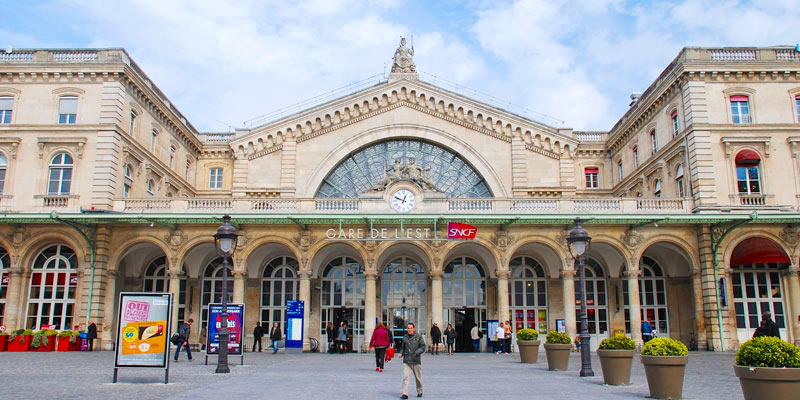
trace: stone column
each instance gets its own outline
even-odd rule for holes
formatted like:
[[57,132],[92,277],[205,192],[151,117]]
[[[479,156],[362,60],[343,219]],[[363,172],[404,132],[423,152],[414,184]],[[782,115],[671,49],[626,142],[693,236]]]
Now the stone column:
[[245,291],[246,271],[237,271],[232,272],[234,281],[233,290],[233,302],[238,303],[245,304]]
[[[22,290],[21,289],[26,280],[22,268],[16,265],[12,261],[12,265],[8,272],[9,282],[8,282],[5,307],[5,315],[3,320],[8,332],[18,329],[24,328],[24,322],[20,323],[20,317],[22,313],[25,302],[21,297]],[[16,256],[11,258],[19,260]]]
[[440,326],[444,324],[443,315],[442,278],[442,271],[436,271],[431,273],[431,310],[432,322],[437,322]]
[[643,344],[643,340],[641,328],[642,321],[641,314],[641,310],[639,280],[639,276],[640,272],[637,260],[633,260],[630,264],[630,268],[624,273],[624,275],[628,283],[628,297],[630,318],[631,330],[631,337],[636,343],[639,349]]
[[364,342],[368,344],[376,325],[375,321],[376,319],[376,283],[377,273],[374,271],[365,271],[365,312],[364,316],[365,330]]
[[115,336],[116,331],[114,322],[116,317],[115,308],[117,304],[116,287],[116,281],[119,274],[118,270],[106,270],[105,292],[104,295],[106,297],[103,310],[103,324],[111,328],[98,334],[103,337],[101,341],[104,350],[112,350],[115,342]]
[[791,329],[794,344],[800,347],[800,323],[797,316],[800,315],[800,268],[796,265],[794,265],[786,271],[786,275],[788,283],[788,297],[790,313],[786,317],[788,324]]
[[306,351],[310,350],[309,339],[310,318],[309,318],[311,306],[311,290],[310,283],[311,271],[305,270],[298,270],[299,282],[299,291],[298,295],[300,300],[304,302],[304,313],[303,317],[304,321],[303,334],[303,350]]
[[497,271],[498,280],[497,303],[497,316],[498,320],[504,322],[511,319],[509,315],[508,281],[510,273],[506,270]]
[[576,271],[572,269],[562,269],[561,273],[562,285],[562,294],[566,332],[573,340],[577,333],[576,316],[575,285],[575,279]]
[[[172,328],[173,332],[177,332],[178,327],[178,319],[180,288],[180,268],[173,262],[171,262],[168,270],[169,282],[169,291],[172,295],[173,299],[172,314]],[[197,335],[199,333],[200,329],[193,329]],[[189,316],[185,316],[185,319],[188,320]],[[200,327],[200,323],[198,322],[198,327]],[[170,260],[174,262],[174,259]]]

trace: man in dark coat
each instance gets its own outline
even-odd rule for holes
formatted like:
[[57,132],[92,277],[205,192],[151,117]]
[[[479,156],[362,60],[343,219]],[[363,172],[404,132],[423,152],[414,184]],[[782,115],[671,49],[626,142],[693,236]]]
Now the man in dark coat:
[[278,349],[279,342],[282,338],[282,333],[277,322],[275,322],[271,330],[270,335],[270,339],[272,343],[273,349],[273,354],[277,353]]
[[770,336],[780,338],[780,335],[777,324],[771,320],[771,313],[767,313],[762,314],[762,319],[760,325],[756,330],[753,337]]
[[407,327],[407,333],[403,338],[399,357],[403,359],[404,366],[404,370],[401,399],[408,399],[408,386],[410,375],[413,373],[416,383],[417,397],[422,397],[423,389],[421,370],[421,355],[426,351],[426,345],[423,337],[415,332],[415,324],[409,323]]
[[254,329],[253,334],[254,338],[253,347],[252,351],[255,352],[256,346],[257,344],[258,346],[258,352],[262,352],[262,345],[261,340],[263,336],[263,329],[260,323],[257,323]]
[[189,319],[186,323],[182,324],[178,330],[178,341],[176,351],[175,349],[174,361],[177,362],[182,345],[185,349],[189,361],[192,361],[192,357],[189,345],[188,339],[190,335],[191,325],[193,323],[193,319]]
[[441,342],[442,337],[442,333],[437,323],[434,322],[430,332],[432,344],[432,352],[431,354],[435,355],[439,354],[439,345]]
[[93,351],[93,345],[94,339],[98,338],[97,337],[97,329],[96,325],[93,321],[89,321],[88,323],[87,330],[87,339],[88,351]]

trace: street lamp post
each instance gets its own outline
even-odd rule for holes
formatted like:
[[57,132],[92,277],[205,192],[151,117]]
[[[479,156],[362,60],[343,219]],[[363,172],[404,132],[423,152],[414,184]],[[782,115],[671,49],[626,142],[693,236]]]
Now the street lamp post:
[[580,372],[580,377],[594,376],[591,365],[590,344],[590,337],[588,330],[586,304],[587,304],[585,286],[585,274],[582,260],[588,252],[591,242],[591,238],[588,233],[582,226],[581,219],[576,216],[574,228],[571,230],[567,240],[571,255],[575,259],[579,274],[579,295],[581,303],[579,318],[580,322],[581,356],[582,364]]
[[[215,246],[218,254],[223,260],[223,277],[221,327],[218,334],[219,338],[219,352],[216,373],[230,373],[228,362],[228,345],[229,333],[227,328],[228,322],[227,303],[227,297],[229,258],[235,253],[237,242],[237,235],[236,230],[230,223],[231,219],[230,215],[223,215],[223,223],[218,229],[214,237]],[[214,323],[214,321],[209,321],[209,323]]]

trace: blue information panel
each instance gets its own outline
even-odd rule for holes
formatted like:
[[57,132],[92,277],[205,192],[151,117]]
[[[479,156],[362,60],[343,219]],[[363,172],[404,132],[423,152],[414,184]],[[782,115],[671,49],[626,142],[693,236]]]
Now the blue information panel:
[[[244,304],[227,304],[228,322],[227,327],[229,332],[228,355],[242,355],[243,350],[242,345],[243,336],[245,332],[244,327],[244,319],[245,309]],[[209,314],[208,318],[209,324],[207,342],[207,354],[219,354],[219,336],[218,334],[222,324],[222,304],[211,303],[208,310]]]
[[289,300],[287,303],[286,315],[287,321],[287,325],[285,347],[288,349],[293,348],[298,349],[302,349],[303,345],[304,306],[304,302],[299,300]]

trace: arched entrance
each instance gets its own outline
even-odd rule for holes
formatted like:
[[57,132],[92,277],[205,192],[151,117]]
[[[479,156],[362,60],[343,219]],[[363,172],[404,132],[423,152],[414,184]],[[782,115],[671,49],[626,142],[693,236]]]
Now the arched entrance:
[[[593,258],[586,257],[583,264],[585,276],[586,306],[587,316],[588,332],[592,337],[591,343],[594,351],[602,339],[608,337],[609,326],[608,303],[606,273],[601,264]],[[580,315],[581,302],[579,290],[575,290],[576,312],[576,321],[580,324],[579,313]],[[580,287],[580,282],[576,273],[575,282],[576,287]]]
[[54,325],[57,330],[71,329],[74,315],[75,302],[78,279],[78,262],[75,252],[66,245],[60,244],[49,246],[36,256],[33,263],[29,290],[26,329],[40,330],[42,325]]
[[297,300],[299,287],[297,274],[298,264],[297,260],[290,256],[278,256],[267,262],[263,269],[261,281],[261,304],[260,321],[263,326],[271,329],[272,325],[277,322],[282,330],[286,325],[286,306],[288,300]]
[[348,327],[348,350],[358,350],[363,340],[366,282],[363,267],[358,261],[353,258],[345,256],[340,256],[329,261],[323,270],[321,284],[321,326],[324,331],[329,321],[336,327],[341,322],[345,322]]
[[482,264],[474,258],[466,256],[458,256],[446,264],[442,281],[443,315],[445,322],[441,328],[446,328],[446,323],[451,323],[458,333],[456,345],[456,351],[472,351],[472,347],[469,332],[474,324],[485,327],[487,316],[487,283],[485,270]]
[[784,298],[784,291],[782,283],[781,274],[790,264],[789,258],[781,247],[773,241],[767,238],[754,237],[745,240],[738,244],[731,254],[730,264],[732,268],[731,275],[738,338],[741,343],[750,339],[758,326],[762,316],[766,313],[771,313],[773,321],[778,325],[781,338],[787,339]]
[[[659,336],[665,337],[669,337],[669,324],[666,282],[662,267],[651,257],[643,256],[640,263],[639,292],[642,322],[645,320],[650,321]],[[625,330],[629,333],[631,329],[630,322],[630,307],[628,281],[623,279],[623,297],[625,317]]]
[[428,331],[427,326],[426,307],[427,301],[426,280],[423,266],[410,257],[402,256],[391,261],[384,268],[382,279],[382,312],[381,319],[384,325],[391,328],[395,337],[402,334],[406,329],[408,323],[413,322],[419,331],[424,333]]
[[509,305],[512,315],[512,321],[514,325],[514,332],[524,328],[533,329],[546,334],[548,329],[547,294],[547,281],[544,269],[538,261],[528,256],[520,256],[511,260],[509,265],[511,272],[509,283]]

